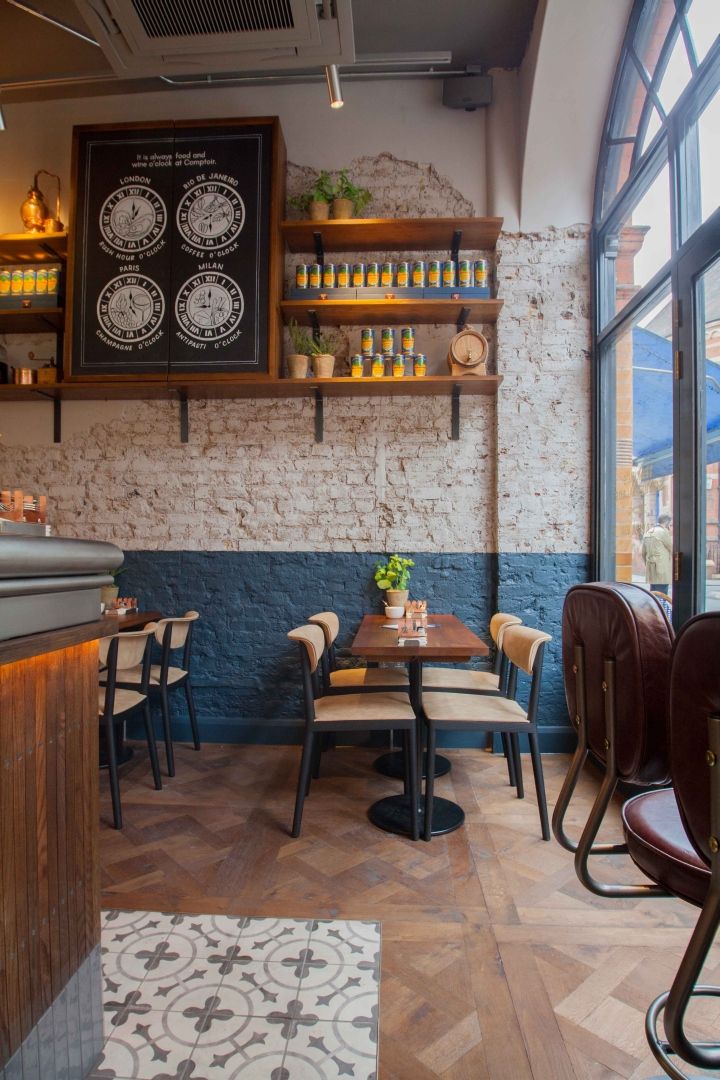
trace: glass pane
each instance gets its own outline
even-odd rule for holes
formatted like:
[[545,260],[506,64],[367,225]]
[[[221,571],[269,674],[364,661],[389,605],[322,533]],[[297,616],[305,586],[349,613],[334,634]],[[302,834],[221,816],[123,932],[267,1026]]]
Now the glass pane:
[[616,580],[633,581],[671,596],[673,469],[673,377],[671,297],[669,284],[645,312],[627,327],[614,343],[616,402],[616,485],[615,497],[616,547]]
[[693,0],[688,15],[688,20],[697,60],[700,63],[720,33],[720,9],[717,0]]
[[699,117],[697,126],[699,144],[701,195],[701,220],[704,220],[720,206],[720,144],[718,136],[720,135],[720,93],[717,93]]
[[699,560],[700,582],[700,608],[706,610],[720,610],[720,258],[697,280],[695,293],[697,316],[697,357],[703,377],[701,392],[704,413],[703,426],[705,434],[705,470],[704,505],[701,509],[701,529],[704,517],[705,550],[701,551]]
[[661,103],[666,113],[670,112],[691,78],[691,70],[683,36],[678,34],[659,87],[658,94]]
[[646,90],[635,65],[629,56],[624,61],[616,103],[613,113],[610,128],[610,134],[612,138],[621,138],[625,136],[631,136],[636,133],[646,94]]
[[615,310],[606,312],[605,325],[618,312],[622,310],[628,302],[654,275],[670,258],[670,211],[669,170],[666,164],[632,211],[608,239],[606,243],[606,257],[615,259]]
[[654,73],[658,58],[671,26],[675,13],[675,7],[674,0],[647,0],[640,21],[634,40],[634,47],[637,55],[646,71],[651,78]]
[[633,150],[635,143],[632,141],[628,143],[610,145],[608,149],[603,196],[603,214],[607,211],[615,196],[628,178],[632,159]]
[[642,144],[640,154],[644,153],[661,127],[662,122],[654,105],[651,109],[650,116]]

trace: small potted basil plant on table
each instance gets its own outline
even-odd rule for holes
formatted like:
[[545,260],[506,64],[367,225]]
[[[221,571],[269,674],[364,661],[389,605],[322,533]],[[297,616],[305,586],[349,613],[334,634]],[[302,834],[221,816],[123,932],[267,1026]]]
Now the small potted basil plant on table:
[[396,616],[390,609],[395,608],[401,609],[400,614],[404,614],[404,606],[409,594],[408,587],[414,560],[394,554],[387,558],[386,562],[379,560],[375,566],[374,579],[379,588],[386,591],[386,614]]

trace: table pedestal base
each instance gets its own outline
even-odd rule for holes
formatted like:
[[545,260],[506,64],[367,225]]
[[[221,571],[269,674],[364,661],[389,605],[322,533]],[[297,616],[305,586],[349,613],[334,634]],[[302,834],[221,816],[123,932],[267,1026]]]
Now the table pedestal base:
[[[374,769],[384,775],[394,779],[404,779],[404,754],[399,750],[381,755],[373,764]],[[436,755],[434,777],[440,777],[448,773],[451,768],[451,761],[442,755]],[[422,779],[426,778],[427,773],[426,769],[427,755],[423,753],[422,766]]]
[[[411,836],[411,802],[409,796],[397,795],[384,798],[373,804],[368,811],[368,817],[373,824],[386,831],[407,836]],[[447,799],[435,797],[433,801],[433,823],[432,836],[440,835],[451,832],[461,827],[465,819],[465,814],[461,807]],[[424,827],[424,800],[420,799],[418,807],[419,831],[422,838]]]

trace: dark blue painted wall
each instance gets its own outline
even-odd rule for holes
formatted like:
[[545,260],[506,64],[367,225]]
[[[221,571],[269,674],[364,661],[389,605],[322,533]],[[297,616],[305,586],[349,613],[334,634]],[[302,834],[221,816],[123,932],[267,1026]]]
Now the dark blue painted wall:
[[[341,619],[340,646],[349,644],[363,613],[382,612],[381,595],[373,580],[374,562],[381,556],[369,553],[134,551],[126,553],[127,572],[119,579],[122,594],[139,596],[142,608],[160,609],[166,616],[194,608],[202,614],[195,631],[192,672],[203,736],[208,741],[297,741],[301,714],[297,649],[285,635],[315,612],[332,608]],[[546,663],[541,720],[550,730],[568,727],[559,668],[559,619],[564,595],[570,585],[587,578],[586,556],[456,554],[446,555],[416,554],[410,593],[428,599],[430,610],[452,612],[484,636],[493,610],[515,610],[527,624],[546,627],[555,639]],[[180,737],[188,737],[180,695],[174,697]]]

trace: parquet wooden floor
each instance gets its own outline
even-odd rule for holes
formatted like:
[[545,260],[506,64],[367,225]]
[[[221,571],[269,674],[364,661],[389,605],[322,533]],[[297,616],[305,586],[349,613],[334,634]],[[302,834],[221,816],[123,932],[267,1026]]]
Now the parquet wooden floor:
[[[647,1003],[669,986],[697,915],[693,908],[674,900],[605,900],[589,895],[576,880],[571,857],[554,842],[542,843],[533,791],[519,802],[509,787],[503,758],[481,751],[449,751],[453,772],[438,782],[437,793],[457,800],[467,812],[465,827],[448,836],[417,843],[376,830],[365,817],[368,805],[399,786],[371,770],[377,751],[347,747],[324,755],[322,779],[313,784],[299,840],[288,837],[299,757],[298,748],[209,745],[199,753],[177,746],[177,775],[155,793],[142,747],[122,773],[124,831],[113,831],[106,780],[101,783],[103,907],[272,916],[380,919],[383,938],[379,1080],[527,1080],[596,1080],[619,1077],[637,1080],[660,1074],[645,1043],[643,1024]],[[567,766],[566,756],[544,758],[549,801],[554,802]],[[720,1029],[720,1008],[707,1002],[693,1013],[706,1033]],[[589,774],[577,799],[576,821],[588,804],[597,780]],[[720,947],[707,964],[705,982],[720,981]],[[621,857],[613,858],[617,881],[638,877]],[[619,833],[616,813],[605,838]],[[526,786],[532,788],[531,769],[525,764]]]

